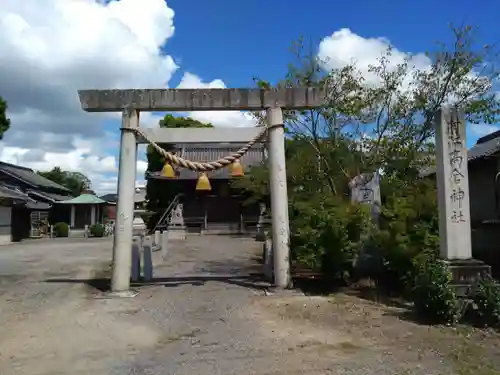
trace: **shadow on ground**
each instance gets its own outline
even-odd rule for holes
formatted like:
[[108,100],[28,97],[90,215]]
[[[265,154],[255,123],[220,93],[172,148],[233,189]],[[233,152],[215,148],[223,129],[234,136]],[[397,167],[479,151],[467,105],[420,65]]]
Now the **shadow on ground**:
[[408,309],[411,305],[406,301],[399,295],[393,295],[381,289],[375,287],[369,286],[355,286],[344,291],[346,294],[354,296],[364,300],[374,302],[390,307],[394,307],[404,309]]
[[230,259],[226,259],[221,261],[204,261],[199,265],[194,268],[194,273],[217,275],[253,275],[262,273],[262,266],[255,261],[250,263],[248,260],[242,261]]
[[[202,276],[182,276],[158,278],[154,278],[150,281],[136,282],[131,282],[131,287],[138,288],[145,286],[159,285],[166,287],[176,287],[184,285],[198,286],[202,286],[209,282],[219,282],[227,284],[239,286],[252,289],[265,290],[270,286],[262,275],[256,274],[245,276],[232,275],[226,276],[212,275]],[[100,292],[106,292],[110,290],[111,283],[109,278],[94,277],[86,279],[64,278],[53,278],[44,280],[44,282],[50,283],[73,284],[82,284]]]

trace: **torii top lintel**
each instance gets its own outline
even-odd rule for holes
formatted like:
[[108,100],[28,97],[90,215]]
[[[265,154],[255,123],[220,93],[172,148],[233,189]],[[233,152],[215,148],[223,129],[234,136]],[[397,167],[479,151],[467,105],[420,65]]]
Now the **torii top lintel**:
[[78,93],[82,108],[88,112],[112,112],[121,111],[125,108],[132,107],[140,111],[176,111],[241,110],[257,111],[269,108],[278,107],[285,109],[304,109],[324,106],[325,100],[325,95],[323,90],[319,88],[307,88],[274,89],[267,90],[242,88],[234,89],[137,89],[115,90],[79,90]]

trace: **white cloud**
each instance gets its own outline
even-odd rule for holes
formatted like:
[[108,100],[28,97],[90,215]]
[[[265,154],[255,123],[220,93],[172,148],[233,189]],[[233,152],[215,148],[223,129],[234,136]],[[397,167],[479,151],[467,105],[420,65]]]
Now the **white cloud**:
[[[164,0],[22,0],[1,0],[0,5],[0,95],[7,100],[12,124],[0,146],[0,159],[43,170],[58,166],[65,169],[83,172],[91,178],[95,189],[99,192],[116,191],[116,170],[119,138],[116,132],[119,127],[118,114],[89,114],[81,110],[76,90],[93,88],[168,87],[168,83],[178,66],[170,56],[162,52],[165,42],[174,35],[174,12]],[[194,118],[221,126],[245,126],[255,124],[251,116],[236,112],[198,112],[189,114]],[[179,87],[225,87],[224,82],[218,79],[206,83],[194,75],[186,73]],[[160,113],[141,113],[141,126],[154,127],[162,117]],[[145,166],[143,147],[139,147],[138,176],[141,181]]]
[[350,64],[354,64],[368,84],[376,84],[381,81],[374,73],[369,71],[370,65],[377,65],[378,60],[383,56],[389,47],[392,47],[391,56],[388,65],[389,69],[395,68],[409,58],[409,74],[405,83],[408,85],[411,78],[411,73],[414,69],[423,70],[428,69],[431,64],[431,60],[422,53],[411,55],[394,48],[388,40],[382,37],[374,38],[365,38],[354,33],[347,28],[343,28],[326,37],[320,42],[318,56],[325,64],[325,68],[329,70],[338,69]]
[[[199,121],[207,123],[211,123],[215,126],[226,127],[244,127],[255,126],[257,123],[250,113],[238,111],[196,111],[186,114],[190,117]],[[225,84],[221,79],[216,79],[210,82],[204,82],[197,76],[191,73],[186,72],[183,76],[180,83],[177,88],[183,88],[187,89],[198,88],[226,88]]]
[[164,114],[156,112],[142,112],[140,115],[140,126],[145,128],[149,128],[158,127],[159,125],[159,121],[164,118]]
[[[382,37],[366,38],[356,34],[345,28],[336,31],[331,35],[324,38],[319,45],[318,57],[324,64],[324,68],[328,71],[342,68],[350,64],[354,64],[356,68],[364,79],[367,85],[377,85],[381,79],[374,73],[369,71],[371,65],[378,66],[380,57],[385,56],[389,46],[392,50],[388,60],[387,67],[392,71],[407,60],[408,67],[401,86],[398,91],[397,95],[408,94],[412,92],[413,74],[417,71],[427,71],[431,66],[432,60],[423,53],[413,54],[399,50],[392,45],[388,39]],[[469,124],[468,128],[469,136],[474,138],[481,137],[495,131],[500,130],[499,126],[483,124]],[[476,72],[470,71],[463,85],[467,85],[467,80],[477,80],[478,76]],[[445,99],[445,103],[452,103],[456,99],[451,95]],[[478,78],[487,81],[487,76]]]
[[[1,160],[18,163],[37,169],[49,169],[56,165],[62,168],[83,172],[91,178],[95,189],[99,191],[116,191],[116,178],[110,179],[110,174],[116,174],[116,158],[109,154],[117,150],[117,135],[106,131],[115,115],[89,114],[81,110],[76,91],[85,88],[118,88],[166,86],[172,75],[178,67],[170,56],[160,53],[160,48],[174,33],[173,19],[174,13],[163,0],[127,0],[99,2],[92,0],[23,0],[3,0],[0,5],[0,94],[8,102],[12,128],[6,133],[1,149]],[[144,162],[140,160],[139,165],[143,174]],[[116,130],[120,123],[111,123]]]
[[[366,38],[356,34],[347,28],[343,28],[326,37],[320,42],[318,54],[319,59],[324,63],[325,69],[330,70],[339,69],[353,63],[364,79],[367,85],[376,85],[382,81],[375,73],[370,71],[370,66],[380,66],[379,59],[384,56],[387,56],[387,49],[391,49],[390,54],[386,65],[389,71],[393,71],[407,60],[407,67],[405,76],[399,88],[399,94],[410,93],[413,88],[412,86],[415,82],[414,77],[414,73],[418,71],[423,72],[427,71],[431,68],[432,60],[424,53],[410,53],[399,50],[393,46],[387,38],[381,37],[376,37]],[[470,81],[480,79],[487,87],[488,77],[482,76],[478,77],[478,73],[474,70],[469,72],[462,83],[464,89],[468,85]],[[445,102],[451,103],[457,99],[451,95],[445,99]],[[474,83],[478,85],[480,81]]]
[[[92,180],[93,187],[99,194],[111,192],[116,192],[116,175],[118,170],[117,161],[114,156],[96,156],[95,149],[103,145],[97,139],[92,141],[80,139],[77,139],[74,144],[74,149],[69,152],[46,152],[42,150],[7,146],[0,146],[0,153],[4,162],[26,166],[36,171],[47,171],[58,165],[63,170],[77,171],[84,174]],[[137,184],[144,184],[144,173],[147,167],[147,163],[142,160],[138,160],[136,164],[137,178]]]

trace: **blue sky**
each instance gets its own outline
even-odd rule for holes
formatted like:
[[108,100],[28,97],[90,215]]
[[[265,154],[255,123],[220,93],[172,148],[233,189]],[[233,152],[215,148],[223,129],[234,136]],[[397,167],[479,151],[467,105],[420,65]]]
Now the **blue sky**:
[[[500,27],[497,21],[500,5],[497,0],[389,1],[250,0],[244,1],[216,0],[134,0],[46,0],[1,0],[0,5],[0,46],[2,70],[0,77],[1,95],[9,102],[9,112],[13,125],[0,145],[1,160],[29,166],[37,170],[46,170],[56,166],[89,174],[98,192],[116,191],[116,180],[119,128],[119,115],[111,118],[82,112],[75,91],[84,88],[128,88],[183,87],[252,87],[254,75],[275,83],[283,78],[292,57],[288,49],[292,41],[302,36],[319,48],[321,41],[328,56],[344,62],[352,58],[367,63],[374,61],[386,41],[390,42],[402,57],[405,53],[418,54],[433,48],[437,41],[450,42],[449,22],[478,26],[478,39],[484,43],[500,42]],[[197,113],[189,114],[202,121],[209,121],[218,126],[250,125],[252,121],[238,113]],[[474,144],[478,136],[496,130],[495,126],[468,128],[468,145]],[[149,126],[156,125],[160,114],[140,117]],[[137,166],[139,180],[145,165],[143,152]]]
[[[478,37],[488,43],[500,41],[500,27],[497,22],[500,11],[500,2],[481,0],[475,2],[443,0],[438,2],[426,0],[416,2],[374,1],[367,0],[353,1],[325,1],[311,0],[306,3],[296,0],[254,0],[250,1],[204,0],[169,0],[168,5],[175,10],[175,35],[166,44],[167,52],[180,62],[182,68],[175,73],[171,82],[172,88],[179,82],[185,70],[209,80],[219,78],[229,87],[253,86],[252,77],[257,76],[273,81],[281,80],[292,57],[288,49],[290,43],[301,35],[317,44],[325,37],[342,28],[346,28],[363,37],[385,37],[399,50],[410,53],[419,53],[433,48],[436,41],[451,41],[449,23],[459,24],[463,23],[478,26]],[[468,144],[473,145],[479,135],[469,131]]]
[[[418,1],[376,1],[372,0],[336,1],[310,0],[306,2],[295,0],[262,0],[240,1],[218,0],[171,0],[167,3],[174,9],[176,33],[167,44],[169,54],[182,61],[182,68],[205,78],[222,78],[227,85],[236,87],[251,85],[252,76],[263,76],[273,79],[281,79],[291,58],[287,50],[291,41],[302,35],[318,43],[323,38],[342,28],[348,28],[362,37],[387,37],[399,50],[416,53],[430,49],[434,42],[450,39],[448,22],[467,23],[480,26],[481,35],[488,40],[500,39],[500,26],[496,26],[500,12],[500,3],[492,0],[464,1],[441,0],[437,1],[424,0]],[[183,71],[179,71],[174,79],[179,79]]]

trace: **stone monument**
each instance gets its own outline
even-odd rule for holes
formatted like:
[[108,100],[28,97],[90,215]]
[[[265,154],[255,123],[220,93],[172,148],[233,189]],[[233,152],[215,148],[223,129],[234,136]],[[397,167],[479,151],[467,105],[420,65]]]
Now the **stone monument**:
[[351,201],[357,203],[368,204],[371,208],[373,219],[377,223],[380,214],[381,206],[380,181],[380,175],[378,171],[369,174],[367,173],[356,176],[349,183],[349,187],[351,191]]
[[472,258],[468,168],[468,163],[466,139],[466,126],[463,112],[455,108],[442,108],[437,114],[435,119],[436,133],[436,170],[438,197],[440,248],[441,256],[449,266],[458,293],[463,295],[484,275],[490,273],[490,267],[482,262]]
[[172,212],[168,223],[167,234],[169,239],[186,239],[186,230],[183,215],[183,206],[180,202]]

